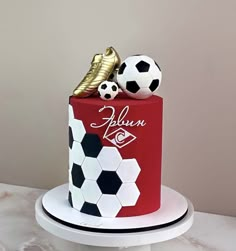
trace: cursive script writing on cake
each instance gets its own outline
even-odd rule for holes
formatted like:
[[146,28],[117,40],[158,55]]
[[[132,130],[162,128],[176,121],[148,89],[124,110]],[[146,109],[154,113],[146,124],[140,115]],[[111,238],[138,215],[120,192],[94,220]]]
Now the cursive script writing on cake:
[[122,126],[129,127],[142,126],[142,127],[146,125],[146,122],[143,120],[131,121],[133,120],[127,120],[126,117],[129,111],[129,106],[125,106],[120,112],[119,114],[116,114],[116,109],[112,106],[105,106],[98,110],[101,112],[105,110],[110,110],[111,113],[109,117],[102,118],[103,121],[105,122],[100,124],[92,123],[89,125],[93,128],[97,128],[106,127],[106,129],[103,138],[106,138],[107,133],[108,133],[110,128],[118,126],[119,127],[124,127]]

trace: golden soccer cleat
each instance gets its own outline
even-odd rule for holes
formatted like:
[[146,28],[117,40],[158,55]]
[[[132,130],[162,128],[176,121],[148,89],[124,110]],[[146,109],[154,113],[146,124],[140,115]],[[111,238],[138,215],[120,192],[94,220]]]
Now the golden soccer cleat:
[[103,81],[107,80],[114,70],[118,68],[121,62],[120,58],[118,54],[115,50],[114,48],[110,47],[108,49],[107,47],[105,54],[96,54],[93,58],[92,63],[91,61],[91,66],[88,72],[73,92],[73,95],[79,97],[87,97],[95,93],[98,87]]

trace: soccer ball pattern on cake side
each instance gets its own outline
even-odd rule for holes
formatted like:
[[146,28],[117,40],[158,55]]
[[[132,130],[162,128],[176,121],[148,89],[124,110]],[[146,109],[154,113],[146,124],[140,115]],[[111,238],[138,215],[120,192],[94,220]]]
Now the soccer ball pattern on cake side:
[[71,206],[83,213],[104,217],[116,217],[122,207],[135,205],[140,195],[140,191],[135,183],[141,170],[136,159],[122,159],[118,149],[115,147],[103,146],[98,136],[99,135],[86,133],[83,122],[74,118],[73,108],[69,104],[69,192],[68,199]]

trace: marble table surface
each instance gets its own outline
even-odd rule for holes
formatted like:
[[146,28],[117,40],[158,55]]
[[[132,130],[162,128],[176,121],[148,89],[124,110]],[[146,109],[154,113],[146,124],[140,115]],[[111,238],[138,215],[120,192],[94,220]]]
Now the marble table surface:
[[[41,194],[45,193],[45,190],[9,185],[0,183],[0,251],[52,251],[56,250],[60,251],[65,250],[80,250],[79,246],[76,244],[62,240],[50,234],[41,228],[37,223],[35,219],[34,205],[36,200]],[[236,251],[236,217],[223,216],[212,214],[196,212],[193,226],[187,233],[182,236],[172,240],[152,245],[152,251],[162,250],[163,251]]]

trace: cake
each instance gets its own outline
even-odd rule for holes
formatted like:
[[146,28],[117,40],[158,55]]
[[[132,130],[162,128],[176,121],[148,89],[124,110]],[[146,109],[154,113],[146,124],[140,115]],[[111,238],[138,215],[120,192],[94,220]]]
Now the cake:
[[[161,170],[162,148],[162,129],[163,101],[161,97],[152,94],[159,86],[161,78],[160,68],[153,60],[146,56],[140,55],[127,58],[122,64],[117,60],[112,61],[110,69],[106,63],[96,60],[96,65],[92,63],[90,70],[69,99],[69,190],[68,201],[72,207],[82,213],[98,217],[127,217],[145,215],[156,211],[160,208],[161,194]],[[111,83],[109,88],[109,79],[117,73],[117,85]],[[101,90],[110,92],[101,95]],[[112,96],[112,91],[116,92],[117,97]],[[123,91],[116,91],[118,85]],[[106,75],[103,70],[104,65],[106,66]],[[104,57],[111,54],[110,50]]]

